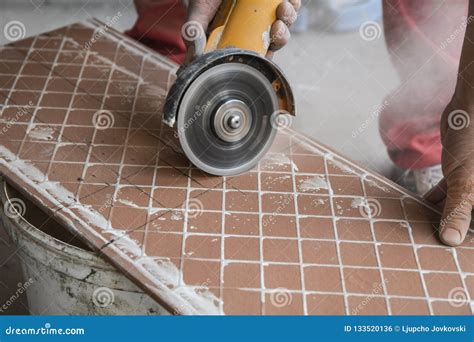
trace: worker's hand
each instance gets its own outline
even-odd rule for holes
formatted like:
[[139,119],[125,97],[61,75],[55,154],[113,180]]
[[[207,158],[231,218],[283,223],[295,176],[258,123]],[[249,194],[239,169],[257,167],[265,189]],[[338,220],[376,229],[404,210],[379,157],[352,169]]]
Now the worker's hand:
[[[204,32],[206,32],[210,23],[216,14],[218,9],[221,4],[222,0],[189,0],[188,21],[183,28],[183,38],[188,49],[186,61],[187,63],[202,53],[206,42],[206,38]],[[271,57],[275,51],[281,48],[289,42],[290,38],[290,34],[289,27],[297,20],[297,12],[301,5],[301,0],[289,0],[284,2],[278,7],[277,14],[278,20],[273,23],[270,34],[271,40],[270,50],[266,57]],[[190,23],[198,23],[201,27],[197,28],[192,26]],[[199,39],[195,39],[194,34],[199,34]]]
[[436,204],[445,205],[439,231],[441,241],[450,246],[459,246],[465,238],[471,223],[471,218],[474,202],[474,106],[470,105],[463,97],[455,95],[442,116],[441,131],[443,148],[442,165],[445,178],[431,191],[426,195],[426,199]]

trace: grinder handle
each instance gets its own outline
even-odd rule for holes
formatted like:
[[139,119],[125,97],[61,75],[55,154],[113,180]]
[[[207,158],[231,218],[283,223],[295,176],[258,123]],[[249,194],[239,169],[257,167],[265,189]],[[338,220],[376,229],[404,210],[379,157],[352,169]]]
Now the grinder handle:
[[285,0],[223,0],[215,18],[210,27],[205,53],[218,49],[231,48],[237,48],[252,51],[257,53],[263,57],[267,54],[271,41],[270,33],[272,25],[277,20],[277,8]]

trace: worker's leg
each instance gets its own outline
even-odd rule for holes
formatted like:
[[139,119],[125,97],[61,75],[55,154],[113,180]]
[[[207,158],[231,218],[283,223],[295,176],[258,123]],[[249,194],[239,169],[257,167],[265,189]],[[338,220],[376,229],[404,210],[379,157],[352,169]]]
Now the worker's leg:
[[391,59],[399,75],[401,83],[399,87],[387,97],[387,103],[380,117],[380,131],[391,158],[398,167],[405,169],[422,169],[441,163],[440,118],[453,93],[454,89],[465,28],[467,9],[467,0],[419,0],[415,1],[401,0],[384,0],[384,24],[386,40]]
[[128,35],[141,42],[178,63],[180,63],[184,60],[186,49],[183,41],[181,37],[181,29],[186,19],[186,8],[182,0],[134,0],[138,14],[138,18],[133,28],[127,32]]

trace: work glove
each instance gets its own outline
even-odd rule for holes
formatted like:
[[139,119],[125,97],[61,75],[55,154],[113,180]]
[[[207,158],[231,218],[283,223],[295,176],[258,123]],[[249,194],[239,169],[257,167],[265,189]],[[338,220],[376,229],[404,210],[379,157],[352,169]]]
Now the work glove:
[[[188,20],[183,29],[183,38],[188,49],[187,58],[186,56],[185,64],[190,62],[195,58],[203,53],[206,43],[206,35],[202,33],[206,32],[210,23],[216,14],[221,4],[222,0],[189,0]],[[289,0],[284,2],[278,7],[277,14],[278,20],[273,23],[270,34],[271,40],[271,45],[266,57],[271,58],[274,52],[286,45],[290,39],[290,34],[289,27],[297,20],[297,12],[301,6],[301,0]],[[198,23],[201,27],[192,27],[194,23]],[[198,34],[198,39],[192,34]],[[192,40],[188,36],[193,36]]]
[[442,163],[444,178],[435,188],[426,195],[426,199],[431,202],[444,207],[442,218],[439,229],[440,238],[443,243],[452,246],[459,246],[464,240],[470,227],[474,200],[474,108],[467,105],[465,100],[455,95],[443,114],[441,124],[441,137],[443,146]]

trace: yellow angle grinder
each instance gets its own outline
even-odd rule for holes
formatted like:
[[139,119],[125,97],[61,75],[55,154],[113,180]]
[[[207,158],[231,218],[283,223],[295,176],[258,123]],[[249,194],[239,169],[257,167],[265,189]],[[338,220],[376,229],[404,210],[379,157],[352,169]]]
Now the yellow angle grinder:
[[172,127],[176,124],[181,147],[189,159],[195,166],[208,173],[221,176],[237,175],[252,169],[266,153],[273,143],[278,127],[278,117],[282,114],[295,115],[295,103],[292,91],[286,78],[278,67],[266,57],[271,42],[270,31],[272,24],[276,19],[277,8],[283,0],[224,0],[211,24],[207,37],[207,43],[199,45],[199,39],[194,46],[197,56],[191,63],[179,68],[177,79],[168,94],[164,109],[163,121]]

